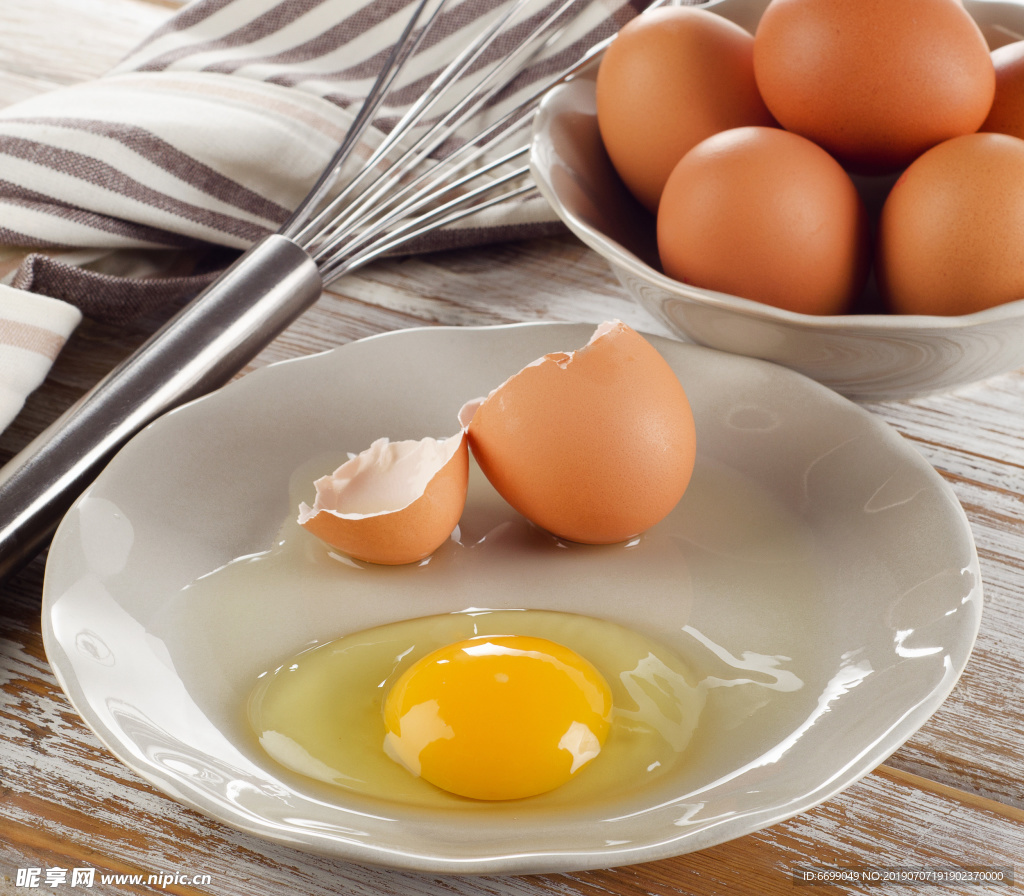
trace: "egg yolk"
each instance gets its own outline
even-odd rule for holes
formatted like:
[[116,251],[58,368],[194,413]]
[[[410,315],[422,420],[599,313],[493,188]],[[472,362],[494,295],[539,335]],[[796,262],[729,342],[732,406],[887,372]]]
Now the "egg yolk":
[[389,692],[384,703],[385,752],[414,774],[451,793],[482,800],[516,799],[547,792],[565,783],[599,753],[609,731],[612,699],[607,682],[589,662],[568,648],[543,638],[504,635],[475,637],[449,645],[422,657],[401,675]]

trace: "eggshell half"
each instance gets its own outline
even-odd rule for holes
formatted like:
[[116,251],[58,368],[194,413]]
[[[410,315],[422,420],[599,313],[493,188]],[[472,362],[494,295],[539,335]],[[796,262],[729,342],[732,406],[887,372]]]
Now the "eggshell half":
[[695,460],[695,426],[687,396],[675,373],[652,345],[625,324],[615,321],[602,324],[587,345],[574,352],[549,354],[528,365],[485,398],[467,403],[460,414],[474,457],[491,484],[517,511],[544,529],[567,540],[593,544],[615,543],[632,538],[657,523],[675,507],[689,483]]
[[297,522],[329,545],[357,559],[378,564],[395,565],[417,562],[429,556],[449,537],[457,525],[465,505],[468,487],[469,461],[466,433],[462,431],[443,441],[431,438],[394,442],[382,437],[327,476],[315,481],[316,495],[313,506],[301,503]]

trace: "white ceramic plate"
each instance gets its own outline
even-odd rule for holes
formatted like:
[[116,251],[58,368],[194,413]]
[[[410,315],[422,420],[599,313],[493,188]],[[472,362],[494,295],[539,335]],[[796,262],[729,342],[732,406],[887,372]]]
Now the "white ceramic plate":
[[[597,129],[594,93],[596,63],[580,76],[548,94],[535,121],[531,166],[535,181],[561,219],[581,240],[604,257],[627,290],[673,332],[696,343],[785,364],[858,401],[897,398],[946,390],[1024,366],[1024,299],[960,317],[864,313],[822,317],[794,313],[738,297],[685,285],[664,275],[658,266],[653,219],[629,196],[607,158]],[[1024,3],[1014,0],[963,0],[993,48],[1024,37]],[[753,32],[768,0],[713,0],[705,7]],[[861,178],[858,182],[869,209],[878,209],[893,178]],[[864,299],[865,311],[878,305],[870,284]]]
[[[532,324],[492,328],[435,328],[397,332],[349,344],[326,354],[271,366],[156,421],[125,448],[66,516],[50,549],[44,589],[43,629],[48,658],[74,706],[114,754],[166,794],[236,828],[299,848],[362,862],[438,872],[522,873],[623,865],[700,849],[781,821],[824,800],[868,772],[904,742],[938,708],[965,666],[978,628],[983,593],[973,541],[964,513],[946,483],[895,431],[830,390],[776,365],[662,339],[652,339],[686,385],[694,409],[700,446],[692,484],[675,512],[631,546],[541,551],[503,547],[469,570],[450,555],[499,527],[527,525],[475,480],[459,536],[421,567],[354,569],[339,562],[337,587],[326,595],[297,579],[279,593],[234,593],[198,600],[194,582],[237,558],[267,551],[295,509],[288,478],[317,455],[360,450],[380,435],[402,438],[452,434],[458,408],[544,353],[583,346],[593,329],[590,325]],[[525,606],[608,618],[666,642],[691,663],[708,698],[696,736],[673,773],[585,804],[539,798],[515,804],[471,803],[437,812],[352,794],[289,773],[264,755],[247,728],[242,707],[257,675],[307,645],[398,619],[477,607]]]

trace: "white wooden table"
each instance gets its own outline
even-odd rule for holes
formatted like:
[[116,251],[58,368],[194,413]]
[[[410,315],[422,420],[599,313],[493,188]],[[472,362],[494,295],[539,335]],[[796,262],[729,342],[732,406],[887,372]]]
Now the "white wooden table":
[[[846,792],[790,821],[706,851],[649,864],[604,871],[527,877],[437,878],[363,867],[317,858],[236,832],[166,798],[112,758],[79,719],[58,686],[43,655],[38,617],[43,565],[40,557],[0,593],[0,895],[27,893],[25,869],[94,867],[99,875],[179,875],[163,892],[258,896],[262,894],[522,894],[770,894],[791,892],[794,865],[812,863],[834,866],[1015,866],[1018,880],[1024,876],[1024,369],[944,396],[868,406],[905,436],[947,479],[967,511],[979,549],[986,602],[980,637],[967,671],[940,711],[886,763]],[[359,337],[408,326],[620,318],[638,329],[661,334],[663,328],[627,298],[602,261],[568,235],[560,238],[379,263],[343,280],[313,309],[257,357],[251,367],[336,346]],[[177,7],[168,0],[0,0],[0,106],[100,74]],[[149,319],[125,331],[84,322],[64,351],[47,381],[0,440],[0,462],[8,458],[160,323]],[[997,887],[888,885],[815,887],[810,892],[1009,892],[1023,885]],[[152,893],[155,889],[128,882],[103,884],[97,876],[92,893]],[[70,880],[50,889],[42,877],[39,889],[71,890]]]

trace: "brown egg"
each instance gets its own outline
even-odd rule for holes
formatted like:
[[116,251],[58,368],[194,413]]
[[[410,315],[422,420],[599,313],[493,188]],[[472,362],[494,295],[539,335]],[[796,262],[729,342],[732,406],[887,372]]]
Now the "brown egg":
[[331,473],[315,482],[316,496],[312,507],[304,503],[299,508],[298,523],[329,545],[357,559],[382,565],[399,565],[423,560],[449,538],[460,518],[467,499],[469,467],[466,433],[462,431],[444,441],[431,438],[393,442],[383,437]]
[[909,166],[891,190],[880,216],[876,261],[880,291],[897,314],[961,315],[1024,297],[1024,140],[1003,134],[979,133],[955,138],[934,147]]
[[603,323],[583,349],[546,355],[512,376],[486,398],[468,402],[460,414],[475,460],[495,489],[509,504],[539,527],[568,540],[592,545],[625,541],[652,527],[672,510],[687,488],[695,461],[695,427],[688,399],[674,371],[649,342],[619,321]]
[[771,0],[755,32],[754,61],[756,80],[766,104],[783,127],[812,139],[853,169],[864,171],[895,170],[906,165],[931,146],[952,137],[976,131],[987,116],[995,91],[995,76],[989,50],[978,26],[957,0]]
[[657,222],[658,248],[665,274],[686,283],[747,298],[793,311],[811,314],[836,314],[845,311],[864,287],[868,263],[868,226],[863,203],[850,177],[831,156],[806,138],[777,128],[746,127],[723,132],[705,140],[686,155],[672,173],[664,191]]
[[992,52],[991,56],[995,70],[996,80],[995,96],[988,116],[980,128],[981,131],[1002,133],[1017,137],[1024,138],[1024,40],[1005,45]]
[[607,49],[601,62],[596,83],[597,118],[602,139],[616,170],[631,192],[649,210],[655,212],[662,188],[676,162],[696,143],[718,131],[749,124],[772,125],[773,121],[758,92],[753,75],[753,38],[747,31],[712,12],[690,7],[670,7],[648,11],[627,24]]

